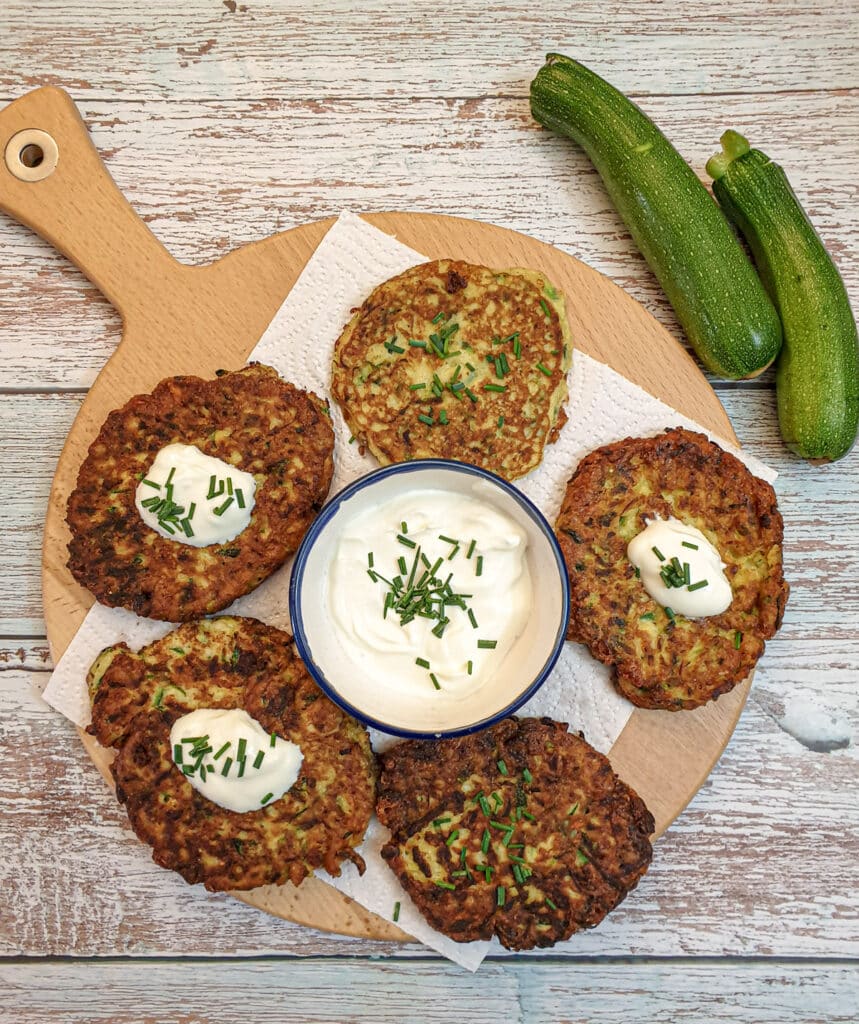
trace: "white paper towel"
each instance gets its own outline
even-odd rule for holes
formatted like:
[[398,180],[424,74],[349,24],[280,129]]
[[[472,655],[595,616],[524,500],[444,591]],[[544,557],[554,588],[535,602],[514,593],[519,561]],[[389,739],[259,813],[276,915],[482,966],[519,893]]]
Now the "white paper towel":
[[[272,365],[285,379],[327,397],[333,345],[352,312],[379,283],[426,259],[354,215],[343,213],[326,235],[249,358]],[[566,482],[582,456],[600,445],[626,437],[654,434],[672,425],[704,430],[600,362],[574,350],[567,423],[557,443],[546,447],[542,464],[516,484],[553,521],[559,509]],[[544,715],[568,723],[600,751],[608,752],[634,709],[611,686],[608,669],[592,659],[582,646],[567,643],[555,669],[540,691],[520,710],[519,715]],[[90,664],[103,647],[122,641],[137,649],[165,634],[171,626],[96,604],[54,670],[43,699],[81,727],[91,721],[85,679]],[[328,880],[381,917],[391,919],[395,902],[401,903],[399,924],[421,941],[473,971],[492,947],[490,943],[457,944],[429,928],[377,854],[386,834],[375,818],[362,848],[368,867],[362,878],[348,865],[343,878]],[[279,628],[290,629],[287,603],[290,562],[250,594],[234,602],[223,614],[251,615]],[[376,461],[349,442],[350,433],[337,406],[331,406],[336,439],[332,496],[353,480],[377,467]],[[776,475],[757,460],[739,452],[723,439],[703,431],[739,456],[755,474],[772,482]],[[375,731],[372,737],[377,750],[392,740]]]

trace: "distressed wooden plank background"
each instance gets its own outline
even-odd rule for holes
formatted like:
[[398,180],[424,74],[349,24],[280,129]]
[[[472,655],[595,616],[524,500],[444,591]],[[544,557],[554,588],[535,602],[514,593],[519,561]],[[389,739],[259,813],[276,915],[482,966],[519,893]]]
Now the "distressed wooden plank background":
[[[855,1021],[859,1004],[859,821],[856,737],[859,671],[859,455],[831,467],[810,467],[784,452],[775,421],[771,374],[747,384],[714,383],[744,446],[780,471],[777,489],[786,527],[785,569],[794,589],[782,631],[768,648],[740,726],[704,788],[658,846],[654,866],[633,896],[599,928],[554,954],[496,959],[472,977],[423,950],[330,936],[270,918],[228,898],[202,893],[154,867],[66,724],[39,700],[50,666],[40,607],[39,558],[42,518],[55,459],[83,395],[119,338],[119,317],[78,272],[25,229],[5,219],[0,224],[0,447],[5,473],[0,561],[0,850],[0,1021],[224,1020],[353,1021],[538,1021]],[[859,302],[859,209],[855,171],[859,154],[859,5],[739,0],[717,10],[702,1],[563,4],[509,0],[442,7],[425,1],[284,2],[5,0],[0,35],[0,103],[47,82],[70,89],[116,182],[166,245],[186,262],[205,262],[242,243],[339,210],[415,209],[476,217],[526,232],[581,257],[625,287],[682,340],[673,315],[582,153],[531,123],[526,89],[546,50],[557,49],[587,62],[642,103],[700,172],[726,127],[739,128],[783,164]],[[813,701],[839,721],[842,740],[819,751],[785,731],[783,717],[798,701]]]

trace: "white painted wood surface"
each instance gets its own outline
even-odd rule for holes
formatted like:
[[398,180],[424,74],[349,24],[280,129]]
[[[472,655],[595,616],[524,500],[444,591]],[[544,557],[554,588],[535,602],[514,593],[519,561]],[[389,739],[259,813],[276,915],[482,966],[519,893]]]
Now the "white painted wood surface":
[[[808,467],[783,451],[775,422],[771,379],[716,387],[743,444],[781,472],[777,488],[786,526],[786,571],[794,589],[782,632],[769,646],[735,737],[705,787],[657,847],[654,866],[635,894],[598,929],[556,954],[495,960],[472,978],[421,950],[328,936],[264,916],[235,901],[199,892],[154,867],[68,727],[37,697],[50,666],[39,605],[41,520],[56,456],[83,394],[118,339],[119,318],[78,272],[18,224],[0,221],[0,446],[7,482],[1,514],[6,542],[0,550],[0,850],[0,1020],[159,1020],[420,1021],[509,1019],[513,1021],[854,1021],[859,1015],[859,813],[856,745],[826,753],[811,751],[779,727],[778,718],[797,694],[811,695],[857,733],[859,671],[859,454],[833,467]],[[526,86],[549,48],[577,55],[633,96],[658,120],[699,173],[725,127],[738,127],[785,166],[859,304],[859,210],[855,172],[859,150],[859,5],[741,0],[718,9],[701,1],[560,4],[510,0],[443,7],[425,2],[264,2],[80,0],[5,1],[0,32],[0,101],[52,81],[71,90],[113,175],[158,236],[182,260],[202,263],[243,242],[340,210],[416,209],[473,216],[525,231],[573,253],[621,283],[679,336],[671,312],[581,152],[530,122]],[[185,963],[187,955],[230,961]]]

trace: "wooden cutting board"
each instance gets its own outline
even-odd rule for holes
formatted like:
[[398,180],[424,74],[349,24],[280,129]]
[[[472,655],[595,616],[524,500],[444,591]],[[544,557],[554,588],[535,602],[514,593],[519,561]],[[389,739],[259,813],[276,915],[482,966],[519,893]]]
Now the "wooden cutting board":
[[[64,652],[94,599],[74,582],[66,567],[65,503],[87,449],[109,412],[135,394],[149,391],[165,376],[190,373],[210,377],[218,368],[240,368],[334,219],[308,224],[243,247],[206,266],[192,267],[176,262],[132,210],[103,165],[68,94],[50,86],[29,93],[0,112],[0,208],[41,235],[76,264],[123,315],[122,340],[85,398],[59,459],[47,510],[43,551],[43,597],[48,636],[55,663]],[[692,359],[641,306],[601,274],[553,247],[514,232],[478,222],[438,215],[406,213],[366,214],[367,221],[430,258],[453,257],[497,267],[528,266],[542,270],[565,292],[575,347],[604,362],[689,417],[730,439],[735,438],[726,414]],[[707,708],[675,714],[636,709],[609,754],[616,769],[644,798],[661,833],[689,802],[723,751],[748,694],[749,680]],[[265,887],[237,897],[266,911],[300,923],[345,934],[393,940],[408,938],[395,926],[372,915],[324,883],[311,878],[300,886]],[[82,732],[84,746],[109,782],[109,754]]]

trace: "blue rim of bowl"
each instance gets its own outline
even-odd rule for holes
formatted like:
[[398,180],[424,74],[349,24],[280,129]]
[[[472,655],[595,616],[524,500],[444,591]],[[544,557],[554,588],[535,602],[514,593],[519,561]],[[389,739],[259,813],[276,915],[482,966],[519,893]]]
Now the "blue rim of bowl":
[[[544,515],[535,504],[507,480],[487,470],[461,461],[431,458],[393,464],[370,472],[354,481],[339,492],[324,506],[306,533],[295,556],[289,587],[288,604],[294,639],[299,653],[310,674],[326,695],[342,709],[360,721],[387,734],[405,738],[430,740],[468,735],[488,728],[512,714],[528,701],[544,683],[559,658],[565,640],[570,604],[569,579],[563,554],[554,532]],[[546,538],[555,558],[561,582],[562,604],[559,628],[551,651],[537,676],[525,690],[503,709],[477,722],[453,729],[427,732],[400,728],[378,720],[353,705],[340,694],[314,662],[306,639],[299,598],[307,561],[315,541],[339,510],[342,504],[367,487],[390,476],[431,469],[442,469],[484,479],[497,485],[508,494],[537,525]]]

